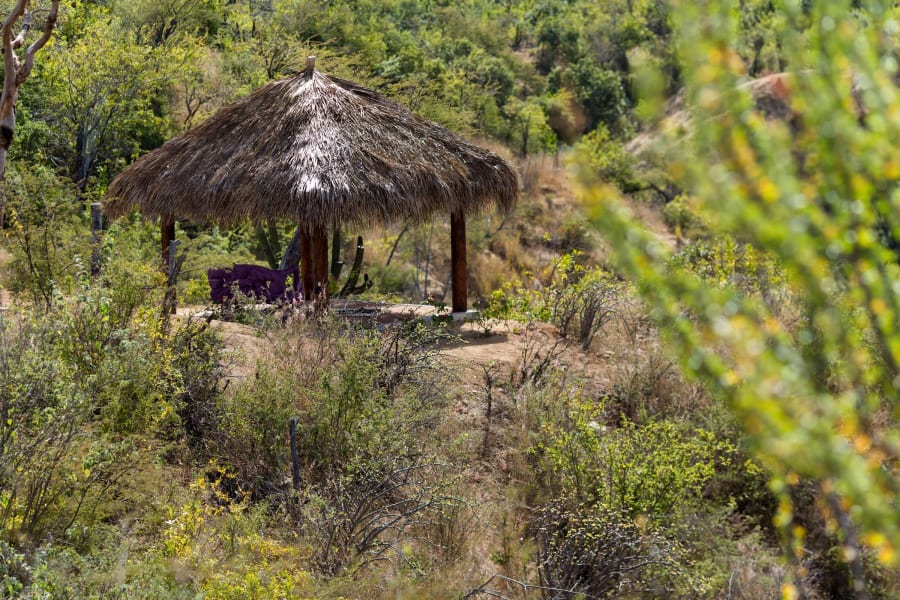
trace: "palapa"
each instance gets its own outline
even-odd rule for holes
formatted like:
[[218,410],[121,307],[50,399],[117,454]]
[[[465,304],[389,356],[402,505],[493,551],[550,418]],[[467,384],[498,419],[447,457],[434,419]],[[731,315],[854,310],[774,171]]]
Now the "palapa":
[[104,212],[115,218],[136,207],[148,218],[173,214],[227,224],[247,218],[285,218],[315,226],[329,226],[336,222],[365,226],[408,220],[422,222],[437,212],[476,212],[492,203],[509,210],[517,196],[517,177],[509,164],[497,155],[470,143],[446,129],[417,116],[403,106],[353,82],[326,75],[314,69],[271,83],[218,112],[204,123],[138,159],[109,185]]
[[[114,218],[136,207],[145,217],[159,217],[170,226],[174,215],[228,224],[247,219],[292,219],[309,231],[313,246],[321,246],[322,233],[338,222],[361,227],[402,221],[423,222],[439,212],[452,214],[452,230],[461,227],[464,250],[464,216],[493,205],[509,211],[518,197],[518,179],[513,169],[504,159],[417,115],[372,90],[352,82],[320,73],[311,58],[302,73],[271,83],[216,113],[202,124],[138,159],[110,183],[103,210]],[[465,308],[455,288],[466,286],[454,276],[454,309]],[[465,255],[454,258],[454,273],[465,267]],[[324,257],[314,255],[312,262],[324,262]],[[460,233],[454,233],[457,247]]]

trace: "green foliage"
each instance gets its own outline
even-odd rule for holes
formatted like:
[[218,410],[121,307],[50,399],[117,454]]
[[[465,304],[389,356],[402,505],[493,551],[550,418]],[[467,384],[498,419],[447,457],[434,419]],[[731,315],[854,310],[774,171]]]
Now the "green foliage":
[[523,101],[516,98],[511,98],[504,107],[504,112],[509,121],[509,141],[512,146],[518,149],[519,155],[523,157],[535,152],[553,150],[556,145],[555,135],[548,122],[546,113],[540,99],[533,98]]
[[542,582],[552,582],[586,593],[615,589],[622,591],[665,590],[668,597],[711,598],[726,587],[733,565],[740,562],[738,550],[731,545],[730,536],[741,537],[726,524],[734,517],[734,500],[726,493],[716,494],[724,479],[749,477],[748,468],[731,462],[736,455],[733,444],[691,424],[657,420],[640,425],[625,420],[619,428],[606,425],[606,406],[589,398],[583,382],[562,371],[550,370],[541,380],[526,385],[518,394],[526,417],[523,424],[531,433],[529,455],[535,489],[530,491],[539,507],[527,531],[536,543],[535,564]]
[[627,514],[634,518],[640,516],[657,525],[673,522],[699,499],[704,487],[715,475],[717,466],[727,460],[724,455],[734,449],[729,444],[716,440],[708,431],[683,429],[668,421],[651,422],[640,427],[628,422],[614,430],[601,425],[601,409],[586,403],[570,403],[564,411],[562,421],[545,423],[544,438],[534,449],[544,465],[545,481],[559,496],[572,498],[578,503],[600,506]]
[[140,151],[160,145],[165,140],[166,122],[160,113],[161,91],[168,85],[179,68],[180,58],[174,48],[148,48],[137,43],[132,35],[115,18],[91,21],[76,39],[58,41],[42,55],[41,67],[33,81],[23,88],[23,98],[34,114],[49,125],[53,133],[50,139],[49,158],[66,166],[69,176],[85,191],[89,179],[110,170],[116,171]]
[[209,34],[214,33],[222,20],[222,0],[133,0],[126,2],[114,2],[111,13],[122,20],[123,24],[130,30],[135,31],[142,42],[154,46],[162,45],[173,36],[185,31],[190,33]]
[[686,270],[713,284],[723,288],[736,288],[746,294],[763,300],[776,315],[787,316],[792,308],[793,297],[786,283],[784,271],[772,258],[761,253],[750,245],[737,243],[731,238],[726,236],[689,244],[671,257],[670,267],[675,270]]
[[86,269],[90,258],[89,228],[80,216],[72,187],[45,168],[24,169],[12,164],[7,175],[4,205],[9,227],[1,233],[10,242],[9,247],[12,253],[12,261],[8,264],[10,288],[16,292],[29,294],[34,302],[50,306],[60,294],[71,292],[75,283],[74,272]]
[[[548,302],[550,314],[550,322],[557,326],[562,338],[574,334],[584,350],[588,350],[595,336],[604,325],[616,317],[624,287],[612,275],[597,268],[584,268],[574,263],[566,264],[565,257],[558,265],[559,271],[556,286],[550,290],[550,298]],[[576,256],[572,254],[565,256]]]
[[[320,345],[303,356],[287,356],[258,365],[255,380],[219,401],[219,430],[210,432],[214,457],[234,468],[241,484],[260,493],[281,481],[281,470],[290,460],[283,442],[289,418],[297,417],[304,434],[298,445],[299,460],[316,480],[326,480],[363,457],[380,460],[414,453],[416,436],[426,431],[446,397],[440,382],[444,376],[435,363],[435,343],[446,337],[442,330],[419,326],[410,330],[394,329],[384,333],[368,332],[352,335],[335,324],[321,334]],[[285,332],[271,332],[276,336],[287,336]]]
[[662,215],[667,225],[679,235],[683,235],[693,238],[700,238],[709,236],[709,220],[697,212],[696,202],[693,198],[683,195],[679,195],[663,206]]
[[636,176],[634,172],[634,157],[627,152],[621,143],[612,137],[607,126],[601,123],[594,129],[585,135],[574,145],[580,156],[586,157],[593,172],[603,180],[615,184],[626,193],[638,190],[641,186],[636,180]]
[[[772,486],[783,498],[775,523],[787,529],[793,518],[787,490],[802,477],[818,482],[825,516],[847,543],[870,546],[883,564],[897,565],[900,529],[896,500],[898,478],[891,458],[897,451],[896,405],[900,341],[897,337],[897,218],[895,184],[899,174],[893,142],[900,128],[893,66],[896,49],[893,9],[871,4],[851,10],[850,2],[816,2],[780,5],[781,16],[792,26],[782,42],[786,59],[794,68],[787,102],[794,116],[791,124],[765,121],[739,84],[746,70],[733,47],[738,21],[726,2],[680,3],[675,14],[681,35],[688,103],[698,112],[689,152],[673,166],[708,215],[715,215],[714,227],[759,250],[781,265],[792,300],[801,307],[799,318],[784,319],[771,307],[735,285],[713,285],[682,269],[668,267],[668,253],[630,221],[623,209],[596,186],[584,192],[595,213],[594,220],[614,248],[618,266],[636,281],[670,339],[688,373],[702,380],[739,415],[750,448],[774,474]],[[795,548],[800,548],[803,530],[793,529]],[[816,25],[800,34],[807,22]]]
[[225,469],[212,465],[212,481],[202,478],[191,483],[193,498],[179,507],[171,508],[163,529],[159,546],[155,550],[156,558],[176,564],[197,579],[196,589],[206,597],[219,599],[256,598],[260,600],[270,598],[285,599],[305,596],[312,583],[310,574],[297,565],[303,553],[294,545],[268,533],[267,504],[250,505],[247,496],[241,493],[235,498],[232,475]]
[[611,274],[597,267],[586,267],[578,262],[582,253],[576,249],[553,261],[544,278],[545,284],[536,279],[529,285],[508,282],[501,288],[493,291],[481,313],[484,326],[488,330],[493,320],[516,320],[527,323],[534,322],[547,322],[556,326],[562,338],[575,337],[586,351],[600,329],[615,316],[625,290],[623,285]]
[[581,103],[590,118],[592,127],[602,124],[610,128],[616,128],[620,126],[619,120],[625,115],[627,106],[625,91],[619,74],[614,71],[604,69],[589,58],[585,58],[571,66],[568,72],[576,97]]
[[[785,576],[754,525],[766,526],[772,508],[761,468],[750,471],[720,433],[736,436],[723,409],[696,411],[694,391],[673,385],[668,355],[658,348],[639,306],[625,306],[626,288],[615,273],[585,265],[586,224],[571,216],[536,246],[567,252],[543,274],[508,284],[487,300],[485,327],[502,318],[524,321],[523,349],[505,386],[495,365],[486,374],[493,397],[479,460],[471,460],[471,390],[457,385],[436,349],[450,342],[442,329],[401,327],[380,332],[248,320],[254,327],[187,322],[161,334],[158,227],[132,215],[111,224],[100,243],[102,274],[88,277],[90,242],[84,206],[133,158],[266,82],[301,70],[306,54],[317,54],[323,71],[361,81],[460,133],[503,140],[522,156],[553,152],[561,141],[589,158],[591,170],[628,192],[654,188],[622,146],[633,125],[638,90],[676,91],[682,79],[672,34],[679,16],[662,0],[461,2],[375,1],[82,0],[64,4],[61,24],[22,91],[4,201],[9,278],[3,282],[34,303],[0,318],[0,597],[218,598],[380,595],[462,596],[473,564],[483,564],[486,545],[500,544],[497,563],[507,575],[597,597],[610,593],[683,597],[773,597]],[[806,304],[786,248],[780,252],[736,227],[732,202],[784,178],[784,160],[766,162],[737,186],[718,185],[719,203],[681,178],[694,159],[665,171],[690,193],[666,206],[666,217],[686,234],[705,237],[665,260],[643,290],[680,303],[661,322],[703,328],[710,311],[721,310],[687,359],[712,355],[746,366],[746,353],[722,342],[721,327],[744,315],[738,292],[790,326],[786,335],[818,369],[820,396],[847,400],[838,410],[798,393],[795,420],[781,424],[784,437],[758,433],[775,397],[790,410],[794,392],[751,385],[733,404],[748,428],[749,450],[762,448],[784,483],[824,472],[789,469],[771,457],[801,456],[807,443],[817,461],[834,425],[881,467],[894,442],[868,422],[889,418],[862,402],[865,427],[849,418],[850,395],[889,395],[887,360],[866,371],[881,342],[869,299],[851,292],[856,281],[872,281],[843,231],[865,234],[827,191],[859,183],[816,181],[811,191],[838,225],[833,280],[843,299],[829,314],[819,294]],[[264,259],[247,223],[226,231],[179,222],[185,261],[179,301],[206,302],[206,268]],[[808,27],[806,15],[791,24],[772,3],[750,1],[732,9],[735,51],[755,74],[808,58],[784,60],[787,32]],[[798,127],[797,172],[831,173],[835,164],[808,137],[830,131],[875,174],[895,168],[873,135],[890,131],[890,119],[873,110],[858,138],[842,139],[849,118]],[[615,317],[609,343],[618,343],[621,329],[636,331],[599,391],[587,391],[570,369],[556,368],[571,337],[587,348],[599,327]],[[753,166],[746,156],[769,148],[742,120],[737,127],[709,93],[733,88],[700,80],[695,51],[704,41],[684,46],[690,103],[724,116],[722,125],[740,133],[736,145],[708,144],[709,157]],[[371,269],[377,284],[390,292],[418,285],[401,259],[413,234],[390,266]],[[823,520],[839,532],[847,496],[835,480],[819,477],[826,489],[839,489]],[[853,573],[836,550],[803,564],[848,578]],[[290,485],[289,419],[298,419],[300,486]],[[877,245],[895,246],[890,212],[879,208]],[[869,531],[865,570],[879,576],[873,561],[891,554]],[[779,354],[786,345],[742,332],[730,339]],[[248,349],[247,361],[226,352],[218,328]],[[639,234],[621,234],[614,251],[644,244]],[[836,417],[812,433],[800,426],[821,413]],[[833,330],[849,323],[846,351],[837,350]],[[698,284],[687,293],[668,294],[683,276]],[[700,114],[698,142],[708,142],[711,125]],[[736,63],[720,46],[708,64]],[[782,374],[769,359],[761,361],[771,381]],[[864,75],[858,94],[880,96]],[[676,404],[688,423],[665,422]],[[466,546],[467,526],[487,535]],[[478,500],[469,507],[457,496],[475,489]],[[565,340],[533,324],[553,322]],[[521,231],[510,225],[502,233],[519,244]],[[850,535],[834,539],[838,549],[856,544]],[[488,434],[505,442],[488,454]],[[804,365],[788,352],[782,368]],[[491,525],[502,514],[502,544]],[[761,193],[755,215],[770,206]],[[779,212],[770,222],[791,223]]]
[[[131,349],[120,329],[118,340],[83,339],[86,344],[99,344],[81,352],[73,333],[86,333],[84,306],[80,312],[59,311],[38,317],[30,314],[4,316],[2,323],[3,349],[0,366],[4,374],[0,398],[2,414],[0,458],[0,475],[3,491],[0,501],[0,523],[4,537],[38,540],[48,533],[61,535],[80,518],[95,518],[104,490],[125,474],[125,462],[132,452],[131,443],[116,435],[129,428],[159,426],[167,407],[153,391],[162,386],[144,373],[156,374],[156,366]],[[97,362],[103,353],[111,358]],[[145,385],[138,392],[133,385]]]

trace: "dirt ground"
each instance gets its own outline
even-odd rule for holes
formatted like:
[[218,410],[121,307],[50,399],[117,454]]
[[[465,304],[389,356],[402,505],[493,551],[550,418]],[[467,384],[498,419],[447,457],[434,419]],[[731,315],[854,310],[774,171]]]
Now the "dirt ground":
[[[544,360],[554,368],[562,367],[585,381],[586,388],[598,391],[609,386],[612,361],[616,359],[615,352],[602,350],[609,340],[600,340],[588,353],[574,340],[561,339],[555,326],[541,323],[529,325],[514,321],[483,322],[471,321],[450,326],[456,338],[442,344],[440,350],[448,369],[458,384],[459,394],[451,412],[465,429],[482,419],[485,378],[489,371],[498,388],[498,401],[503,402],[503,388],[538,362]],[[274,349],[272,339],[261,330],[253,326],[212,318],[209,325],[222,337],[229,360],[229,377],[237,383],[254,375],[259,365]],[[396,304],[380,305],[381,317],[371,323],[377,327],[389,326],[403,320],[428,317],[435,312],[431,306]],[[179,308],[179,319],[209,317],[204,307],[194,306]]]

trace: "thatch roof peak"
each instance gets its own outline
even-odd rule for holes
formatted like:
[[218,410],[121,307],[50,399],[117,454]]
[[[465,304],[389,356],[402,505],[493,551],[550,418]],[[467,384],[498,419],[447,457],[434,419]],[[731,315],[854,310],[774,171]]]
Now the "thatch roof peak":
[[115,217],[136,206],[147,216],[178,215],[229,223],[248,217],[293,219],[317,227],[338,221],[363,225],[403,220],[422,221],[437,212],[474,212],[493,204],[507,211],[515,201],[519,186],[512,166],[495,154],[468,142],[457,135],[422,118],[372,90],[343,79],[328,76],[315,69],[315,57],[309,57],[304,72],[263,86],[247,97],[219,111],[207,121],[137,160],[113,181],[107,194],[106,212]]

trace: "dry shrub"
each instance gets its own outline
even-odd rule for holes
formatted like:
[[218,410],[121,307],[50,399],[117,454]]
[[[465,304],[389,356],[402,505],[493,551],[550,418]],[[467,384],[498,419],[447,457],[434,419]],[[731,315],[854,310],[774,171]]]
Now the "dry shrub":
[[540,585],[540,596],[545,600],[560,600],[576,597],[602,598],[615,594],[648,592],[656,594],[672,593],[671,581],[679,569],[675,559],[674,544],[663,537],[643,531],[628,515],[609,510],[581,506],[572,508],[559,501],[546,507],[539,512],[532,525],[538,548],[536,559]]
[[710,401],[709,395],[701,385],[690,382],[684,378],[673,357],[665,350],[657,328],[637,303],[629,301],[622,305],[616,320],[607,324],[601,344],[608,364],[609,381],[605,389],[607,419],[611,422],[617,422],[623,419],[639,423],[651,417],[681,416],[695,413],[699,409],[709,405]]
[[527,249],[523,246],[521,237],[516,231],[504,230],[497,233],[491,240],[490,247],[491,251],[507,262],[512,267],[520,271],[536,272],[539,268],[538,260],[533,253],[529,253]]
[[518,159],[517,164],[520,178],[521,194],[526,197],[534,197],[539,196],[548,189],[558,190],[567,187],[566,181],[567,177],[566,172],[560,168],[558,156],[538,155],[533,155]]
[[499,289],[507,282],[516,279],[516,275],[508,262],[495,254],[486,252],[472,257],[469,262],[470,293],[477,297],[486,297],[494,290]]

